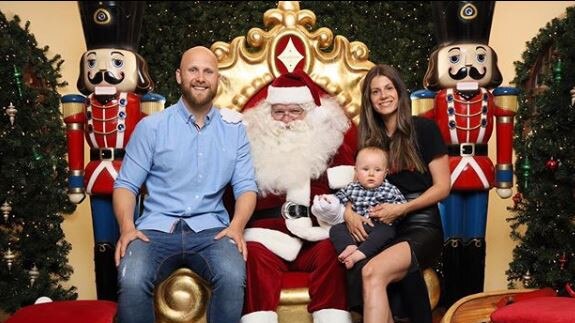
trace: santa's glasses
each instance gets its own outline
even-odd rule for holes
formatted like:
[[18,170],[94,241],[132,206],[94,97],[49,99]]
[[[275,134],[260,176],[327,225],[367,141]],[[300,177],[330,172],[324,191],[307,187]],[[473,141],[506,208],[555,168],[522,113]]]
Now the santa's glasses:
[[301,116],[304,112],[304,108],[299,108],[281,109],[283,108],[277,109],[273,109],[273,107],[271,112],[272,116],[275,120],[280,120],[284,118],[285,116],[289,116],[293,118],[297,118]]

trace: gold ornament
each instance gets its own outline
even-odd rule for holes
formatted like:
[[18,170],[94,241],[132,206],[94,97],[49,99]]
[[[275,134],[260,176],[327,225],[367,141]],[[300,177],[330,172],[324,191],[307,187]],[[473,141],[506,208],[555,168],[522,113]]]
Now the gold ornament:
[[15,116],[18,111],[12,103],[12,101],[6,110],[6,113],[9,117],[9,119],[12,126],[14,124]]
[[4,253],[4,258],[7,264],[8,270],[11,271],[11,268],[15,258],[16,258],[16,255],[12,252],[10,248]]
[[5,201],[0,208],[1,213],[2,211],[3,217],[5,222],[7,222],[11,211],[12,211],[12,208],[10,204],[6,201]]
[[39,276],[39,271],[36,265],[34,264],[32,268],[28,271],[30,278],[30,286],[33,286],[34,284],[34,283]]
[[532,280],[532,277],[530,272],[529,270],[522,276],[523,280],[523,285],[525,288],[529,288],[531,284]]

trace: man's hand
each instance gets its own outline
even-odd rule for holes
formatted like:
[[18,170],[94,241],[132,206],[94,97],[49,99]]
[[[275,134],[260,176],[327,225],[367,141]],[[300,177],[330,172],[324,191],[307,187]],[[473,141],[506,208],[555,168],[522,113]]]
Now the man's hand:
[[244,261],[247,261],[247,255],[248,253],[246,243],[244,239],[243,232],[244,231],[236,230],[232,229],[231,227],[227,227],[216,235],[214,239],[218,240],[225,236],[226,236],[233,240],[231,241],[236,244],[238,250],[242,255],[244,259]]
[[115,254],[115,263],[118,267],[120,263],[120,259],[124,257],[127,247],[132,240],[139,239],[149,243],[150,240],[146,235],[140,231],[135,229],[122,233],[116,245]]

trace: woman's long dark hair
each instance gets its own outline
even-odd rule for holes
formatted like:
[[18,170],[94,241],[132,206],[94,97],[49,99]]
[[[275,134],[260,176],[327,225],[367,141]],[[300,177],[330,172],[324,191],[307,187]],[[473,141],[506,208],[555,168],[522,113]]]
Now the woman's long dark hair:
[[[389,150],[390,171],[395,172],[402,170],[410,170],[414,171],[425,172],[427,168],[419,156],[416,135],[411,114],[410,99],[405,85],[396,69],[388,65],[381,64],[375,66],[370,69],[362,83],[362,99],[359,128],[359,148],[372,145],[379,146]],[[387,137],[384,121],[380,115],[374,110],[371,100],[371,81],[378,76],[385,76],[392,82],[398,94],[397,123],[397,129],[391,138]]]

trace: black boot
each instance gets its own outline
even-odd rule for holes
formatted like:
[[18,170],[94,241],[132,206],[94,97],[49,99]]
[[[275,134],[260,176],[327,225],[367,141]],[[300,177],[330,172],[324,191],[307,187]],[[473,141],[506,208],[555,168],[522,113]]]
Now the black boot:
[[399,322],[408,321],[408,316],[409,314],[406,310],[404,305],[406,301],[410,301],[408,297],[405,301],[401,298],[403,297],[402,293],[401,282],[397,282],[389,285],[387,290],[388,294],[388,298],[390,309],[392,313],[395,322]]
[[465,274],[464,288],[462,296],[465,296],[481,292],[483,291],[484,281],[485,257],[485,238],[475,238],[465,243],[464,247],[463,262],[463,266],[462,270]]
[[403,305],[408,315],[409,319],[408,321],[402,320],[398,322],[428,323],[432,323],[432,313],[426,284],[421,270],[415,270],[410,272],[399,282],[401,290],[402,299],[404,300]]
[[442,279],[441,286],[441,298],[440,303],[443,307],[448,308],[456,301],[464,295],[463,287],[464,279],[461,278],[464,277],[468,274],[463,271],[463,244],[461,239],[455,238],[451,238],[444,242],[442,255],[441,272]]
[[108,243],[97,243],[94,249],[95,259],[96,287],[97,287],[97,298],[100,300],[106,300],[117,301],[117,270],[115,264],[114,257],[115,247]]

